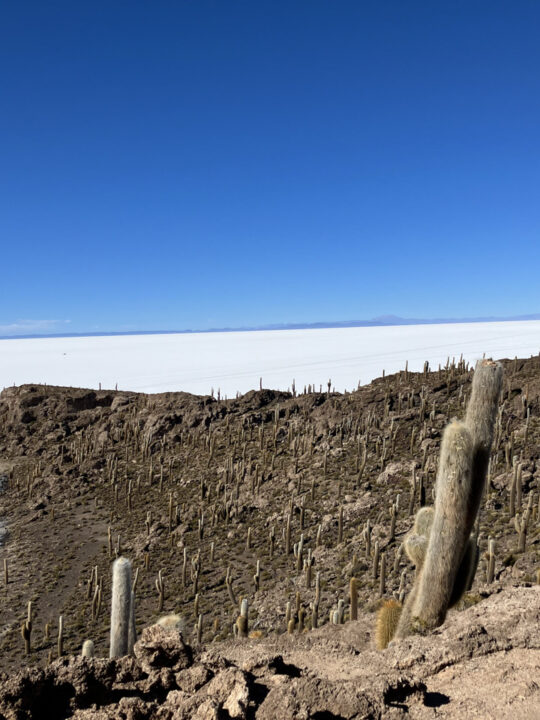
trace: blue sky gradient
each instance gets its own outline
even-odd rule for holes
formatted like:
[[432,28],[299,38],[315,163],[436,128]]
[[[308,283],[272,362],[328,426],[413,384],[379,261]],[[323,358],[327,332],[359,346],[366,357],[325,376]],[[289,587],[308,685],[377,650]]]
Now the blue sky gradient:
[[3,3],[0,20],[0,239],[1,245],[0,334],[177,329],[363,319],[386,314],[420,318],[517,315],[540,312],[540,4],[534,1],[401,2],[224,0],[33,2]]

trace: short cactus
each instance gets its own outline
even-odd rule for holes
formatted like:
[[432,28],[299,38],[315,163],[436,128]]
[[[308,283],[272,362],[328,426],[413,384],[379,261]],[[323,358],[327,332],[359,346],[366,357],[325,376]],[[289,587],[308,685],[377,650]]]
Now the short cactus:
[[404,543],[405,552],[410,560],[418,571],[421,569],[425,558],[429,538],[423,535],[418,535],[414,533],[411,533],[406,536]]
[[247,618],[241,615],[237,619],[236,623],[237,633],[238,631],[238,636],[244,638],[248,636],[248,625]]
[[377,614],[375,637],[376,647],[380,650],[385,649],[394,635],[398,624],[402,609],[401,603],[392,598],[384,601]]
[[249,607],[247,598],[242,598],[241,605],[240,614],[237,619],[236,625],[238,636],[243,638],[248,637],[248,609]]
[[159,618],[156,624],[168,631],[177,631],[184,635],[185,635],[187,630],[187,626],[185,620],[181,615],[177,614],[169,614]]
[[82,657],[91,658],[95,657],[95,651],[94,642],[90,639],[86,639],[83,644],[81,653]]
[[415,517],[414,530],[417,534],[428,538],[432,527],[434,511],[432,507],[421,507]]

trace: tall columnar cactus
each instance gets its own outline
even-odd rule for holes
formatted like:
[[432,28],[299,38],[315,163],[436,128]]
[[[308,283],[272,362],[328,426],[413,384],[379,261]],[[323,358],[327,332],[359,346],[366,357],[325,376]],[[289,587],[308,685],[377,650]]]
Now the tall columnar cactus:
[[[409,558],[415,567],[418,574],[424,562],[433,523],[434,511],[433,507],[423,507],[417,512],[413,529],[405,538],[404,547]],[[467,543],[463,558],[458,570],[454,584],[449,608],[455,605],[472,583],[478,562],[478,549],[475,537],[471,535]]]
[[128,654],[132,654],[134,646],[137,640],[136,620],[135,611],[135,593],[133,589],[135,583],[134,581],[131,592],[130,613],[130,620],[128,634]]
[[349,592],[350,598],[350,620],[358,620],[358,593],[357,582],[356,577],[352,576],[350,580],[350,588]]
[[488,468],[499,402],[502,386],[503,371],[501,364],[488,360],[482,360],[477,363],[473,379],[471,396],[467,408],[465,423],[472,437],[473,449],[472,481],[471,492],[469,499],[466,524],[470,532],[474,524],[484,489]]
[[131,561],[121,556],[113,563],[112,580],[112,594],[110,640],[110,658],[121,657],[128,654],[130,647],[130,626],[132,622],[132,613],[131,609],[132,597],[132,576]]
[[502,365],[489,360],[478,361],[474,375],[471,394],[464,422],[454,421],[446,428],[443,436],[439,466],[435,489],[435,504],[433,509],[420,509],[413,530],[405,542],[405,550],[418,569],[416,580],[402,610],[395,636],[400,637],[435,628],[444,622],[448,608],[455,604],[472,582],[478,559],[476,542],[470,537],[483,493],[502,383]]
[[31,600],[28,604],[27,620],[22,624],[21,629],[21,634],[23,638],[25,645],[25,654],[28,655],[31,653],[31,642],[32,620],[32,604]]
[[63,614],[59,616],[58,629],[57,644],[57,648],[58,658],[62,657],[63,653],[64,626],[64,621]]
[[436,498],[432,525],[424,561],[412,591],[405,605],[397,632],[398,636],[406,635],[417,626],[421,629],[431,629],[443,623],[449,606],[457,570],[462,558],[469,533],[464,532],[467,504],[471,495],[473,450],[471,434],[463,423],[456,421],[447,426],[442,441],[440,462],[436,485]]

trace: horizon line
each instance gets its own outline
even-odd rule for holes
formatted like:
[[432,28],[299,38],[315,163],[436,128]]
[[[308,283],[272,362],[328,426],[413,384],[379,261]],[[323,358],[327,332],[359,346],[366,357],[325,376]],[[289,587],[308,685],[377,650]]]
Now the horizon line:
[[433,318],[429,319],[407,318],[392,315],[380,316],[369,320],[347,321],[322,321],[310,323],[275,323],[257,326],[226,327],[202,329],[162,330],[141,330],[56,333],[29,333],[18,335],[0,335],[0,340],[93,337],[101,337],[143,335],[194,334],[210,333],[274,331],[281,330],[350,328],[353,327],[386,327],[410,325],[441,324],[460,324],[490,322],[515,322],[540,320],[540,313],[529,314],[506,317],[497,316],[464,318]]

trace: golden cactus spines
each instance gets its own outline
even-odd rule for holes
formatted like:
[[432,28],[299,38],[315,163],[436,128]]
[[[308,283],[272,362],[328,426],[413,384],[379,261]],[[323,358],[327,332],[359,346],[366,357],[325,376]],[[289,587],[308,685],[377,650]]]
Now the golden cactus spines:
[[375,643],[378,650],[382,650],[386,648],[388,644],[395,634],[396,630],[402,610],[402,605],[396,600],[392,598],[385,600],[379,609],[377,615],[375,637]]

